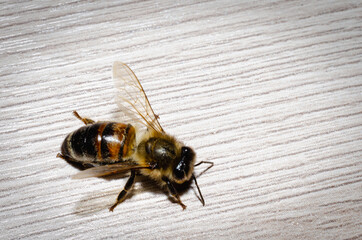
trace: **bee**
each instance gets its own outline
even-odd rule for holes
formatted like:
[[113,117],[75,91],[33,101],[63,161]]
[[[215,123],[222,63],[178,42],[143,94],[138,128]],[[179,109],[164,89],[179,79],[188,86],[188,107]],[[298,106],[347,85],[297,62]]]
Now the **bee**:
[[123,189],[119,194],[116,201],[109,209],[111,211],[126,198],[127,194],[134,185],[136,174],[144,175],[158,182],[162,187],[166,187],[173,198],[184,210],[186,207],[181,200],[175,186],[193,180],[197,188],[202,205],[206,205],[194,174],[194,167],[204,163],[210,164],[209,168],[213,166],[213,162],[203,161],[195,164],[196,155],[193,149],[185,145],[180,141],[166,133],[159,123],[158,118],[152,108],[141,84],[135,74],[126,64],[116,61],[113,65],[113,79],[117,90],[116,101],[122,111],[137,123],[142,123],[145,127],[115,122],[96,122],[91,119],[81,117],[77,112],[73,111],[74,116],[86,125],[67,135],[61,147],[61,152],[57,156],[69,162],[77,163],[91,167],[76,174],[73,178],[99,177],[117,173],[130,171],[130,175]]

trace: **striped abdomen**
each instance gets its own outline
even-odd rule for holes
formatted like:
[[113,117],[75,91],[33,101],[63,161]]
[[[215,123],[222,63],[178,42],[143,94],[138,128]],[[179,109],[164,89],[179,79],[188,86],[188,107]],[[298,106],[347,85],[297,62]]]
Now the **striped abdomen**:
[[61,148],[62,155],[78,162],[97,163],[113,163],[121,161],[128,158],[132,155],[135,142],[135,128],[129,124],[116,123],[112,122],[100,122],[93,124],[84,126],[68,135],[64,141]]

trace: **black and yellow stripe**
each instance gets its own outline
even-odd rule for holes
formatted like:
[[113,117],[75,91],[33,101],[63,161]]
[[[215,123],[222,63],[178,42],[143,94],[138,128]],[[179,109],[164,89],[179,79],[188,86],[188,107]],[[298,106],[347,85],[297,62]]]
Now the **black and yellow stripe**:
[[82,127],[68,135],[64,141],[61,148],[62,155],[77,162],[92,163],[104,164],[109,163],[115,163],[121,161],[130,156],[133,152],[135,136],[135,130],[133,126],[129,124],[116,123],[112,122],[98,122],[100,123],[90,124]]

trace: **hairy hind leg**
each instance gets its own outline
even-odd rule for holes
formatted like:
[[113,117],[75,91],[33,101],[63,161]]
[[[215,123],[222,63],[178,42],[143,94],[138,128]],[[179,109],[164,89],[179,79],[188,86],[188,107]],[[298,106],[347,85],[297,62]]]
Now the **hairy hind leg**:
[[83,118],[76,112],[78,111],[73,111],[73,113],[75,116],[77,118],[82,121],[85,125],[94,124],[95,122],[94,120],[87,118]]

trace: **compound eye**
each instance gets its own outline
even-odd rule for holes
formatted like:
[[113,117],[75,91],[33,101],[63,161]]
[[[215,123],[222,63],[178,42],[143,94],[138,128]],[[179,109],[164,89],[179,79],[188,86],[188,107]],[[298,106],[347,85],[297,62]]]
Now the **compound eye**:
[[183,180],[188,174],[189,176],[190,166],[190,165],[195,155],[192,149],[188,147],[182,147],[181,150],[181,159],[180,161],[177,165],[174,170],[174,175],[176,179]]
[[186,166],[185,162],[181,160],[178,164],[174,170],[174,174],[177,179],[183,179],[185,176],[185,166]]
[[195,154],[194,153],[192,149],[188,147],[182,147],[181,150],[181,157],[182,161],[183,161],[188,165],[190,164],[193,159]]
[[188,147],[182,147],[181,150],[181,156],[184,157],[188,155],[189,155],[189,154],[192,150]]

